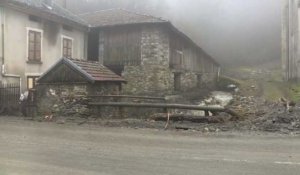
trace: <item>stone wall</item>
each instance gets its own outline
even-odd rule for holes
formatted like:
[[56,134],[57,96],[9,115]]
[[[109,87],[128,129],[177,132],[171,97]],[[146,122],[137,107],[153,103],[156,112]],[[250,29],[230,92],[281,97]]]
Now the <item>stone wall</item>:
[[76,116],[81,117],[86,117],[94,115],[105,116],[110,116],[114,115],[113,110],[112,109],[104,108],[100,111],[101,110],[95,110],[88,107],[88,103],[93,100],[87,96],[90,95],[119,95],[119,85],[111,83],[105,83],[103,84],[95,84],[91,85],[87,84],[79,85],[42,85],[38,86],[37,100],[38,108],[38,114],[41,116],[51,115],[55,116],[72,117]]
[[172,73],[169,67],[169,38],[168,31],[161,27],[157,26],[146,26],[142,29],[141,48],[141,65],[137,66],[125,66],[122,76],[129,82],[124,86],[123,91],[126,94],[133,94],[154,95],[161,96],[159,95],[171,94],[173,90],[173,82]]
[[196,73],[190,72],[185,72],[181,74],[181,90],[183,91],[187,91],[198,86],[198,78]]
[[97,83],[94,85],[92,85],[88,86],[87,90],[88,94],[95,95],[119,95],[120,93],[121,88],[121,84],[119,83],[107,82],[105,83]]
[[197,88],[211,87],[212,89],[215,85],[217,76],[217,73],[203,73],[201,74],[193,72],[183,72],[179,75],[181,75],[181,91],[186,92],[192,89]]
[[202,76],[202,83],[207,85],[211,84],[209,85],[214,85],[216,83],[217,79],[217,73],[203,73]]
[[89,117],[108,118],[146,118],[156,113],[160,113],[165,112],[161,109],[139,108],[130,108],[110,107],[106,107],[88,106],[88,102],[123,102],[142,103],[146,103],[165,102],[163,101],[152,100],[142,99],[121,98],[109,97],[91,97],[88,95],[119,95],[119,88],[118,84],[113,84],[106,83],[108,84],[95,86],[96,85],[56,85],[38,86],[38,96],[37,100],[38,108],[38,115],[42,117],[48,116],[72,118],[76,117],[85,118]]
[[87,97],[87,85],[42,85],[38,87],[38,96],[37,100],[38,110],[38,114],[42,116],[47,116],[51,115],[56,116],[62,116],[85,115],[91,115],[87,107],[88,100]]

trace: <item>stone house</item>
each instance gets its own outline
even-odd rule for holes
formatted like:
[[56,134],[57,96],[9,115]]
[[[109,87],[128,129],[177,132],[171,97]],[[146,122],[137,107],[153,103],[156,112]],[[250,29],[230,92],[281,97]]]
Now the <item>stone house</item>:
[[123,78],[119,76],[98,62],[93,62],[91,61],[62,58],[44,73],[38,80],[37,93],[38,91],[38,108],[40,113],[47,114],[59,113],[61,115],[67,111],[68,115],[84,112],[84,114],[89,110],[87,106],[89,96],[108,95],[119,95],[122,84],[126,82]]
[[220,67],[218,63],[187,36],[176,28],[168,21],[148,15],[139,14],[121,9],[107,10],[83,14],[79,16],[91,26],[88,39],[88,59],[100,62],[118,74],[123,76],[128,82],[123,88],[124,93],[131,94],[165,95],[172,94],[177,91],[186,91],[193,88],[207,86],[215,81],[220,72]]
[[32,88],[35,86],[37,78],[43,73],[60,58],[64,57],[81,58],[86,58],[88,25],[82,20],[68,11],[49,0],[1,0],[0,3],[0,58],[1,70],[0,79],[2,83],[20,83],[22,91]]
[[299,46],[300,48],[299,41],[299,36],[300,22],[299,24],[300,16],[299,10],[300,5],[300,1],[298,0],[282,0],[282,60],[283,78],[288,81],[288,80],[292,80],[299,79],[300,77],[300,55],[299,50],[300,52]]

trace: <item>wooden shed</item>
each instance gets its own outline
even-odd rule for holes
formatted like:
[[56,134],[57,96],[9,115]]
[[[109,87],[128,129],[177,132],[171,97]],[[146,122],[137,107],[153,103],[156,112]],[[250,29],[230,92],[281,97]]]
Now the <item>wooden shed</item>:
[[122,77],[116,74],[98,62],[74,59],[62,58],[40,77],[37,81],[39,87],[47,87],[55,91],[59,91],[65,95],[74,94],[98,95],[102,95],[111,94],[116,95],[120,93],[122,83],[126,82]]
[[87,106],[89,100],[89,96],[102,95],[119,95],[122,84],[126,82],[122,77],[116,74],[98,62],[63,58],[55,64],[37,80],[37,100],[38,112],[42,115],[47,116],[51,115],[58,116],[73,116],[75,115],[86,116],[91,114],[91,110]]

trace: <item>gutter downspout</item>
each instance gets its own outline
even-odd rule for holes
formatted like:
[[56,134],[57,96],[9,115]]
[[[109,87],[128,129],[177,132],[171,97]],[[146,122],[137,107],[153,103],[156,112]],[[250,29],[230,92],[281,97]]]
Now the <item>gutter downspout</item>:
[[2,60],[2,69],[1,73],[3,77],[13,78],[17,78],[19,79],[20,91],[20,95],[22,92],[22,87],[21,89],[22,83],[22,79],[20,75],[8,74],[6,74],[5,67],[5,34],[4,30],[5,28],[3,20],[3,8],[0,13],[2,13],[0,17],[2,18],[1,21],[1,29],[2,33],[1,31],[2,42],[1,40],[2,44],[2,56],[1,54]]
[[287,13],[286,11],[287,19],[286,17],[287,21],[287,30],[286,34],[287,38],[286,42],[287,46],[286,51],[287,49],[287,53],[286,58],[287,56],[286,63],[286,80],[289,81],[290,79],[289,73],[290,71],[290,67],[289,63],[290,57],[290,0],[288,0],[287,5]]

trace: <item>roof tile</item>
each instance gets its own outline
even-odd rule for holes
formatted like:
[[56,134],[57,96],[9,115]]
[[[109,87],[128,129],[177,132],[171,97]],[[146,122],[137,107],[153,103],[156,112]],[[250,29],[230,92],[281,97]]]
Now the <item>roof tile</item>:
[[91,76],[96,81],[120,81],[125,82],[125,79],[118,75],[113,72],[98,62],[88,61],[84,60],[72,59],[68,59],[71,61],[79,67],[85,72]]
[[169,22],[166,20],[164,20],[160,18],[148,15],[145,15],[136,13],[122,9],[110,9],[108,10],[103,10],[95,12],[82,14],[80,15],[79,16],[93,27],[103,27],[107,26],[124,25],[131,24],[150,23],[160,23]]
[[2,2],[13,4],[22,8],[32,8],[36,10],[40,10],[45,13],[47,13],[51,15],[55,15],[64,18],[64,19],[72,21],[84,26],[88,26],[88,24],[83,20],[79,17],[66,9],[58,5],[54,2],[53,3],[51,6],[51,7],[46,5],[44,1],[45,0],[5,0]]

